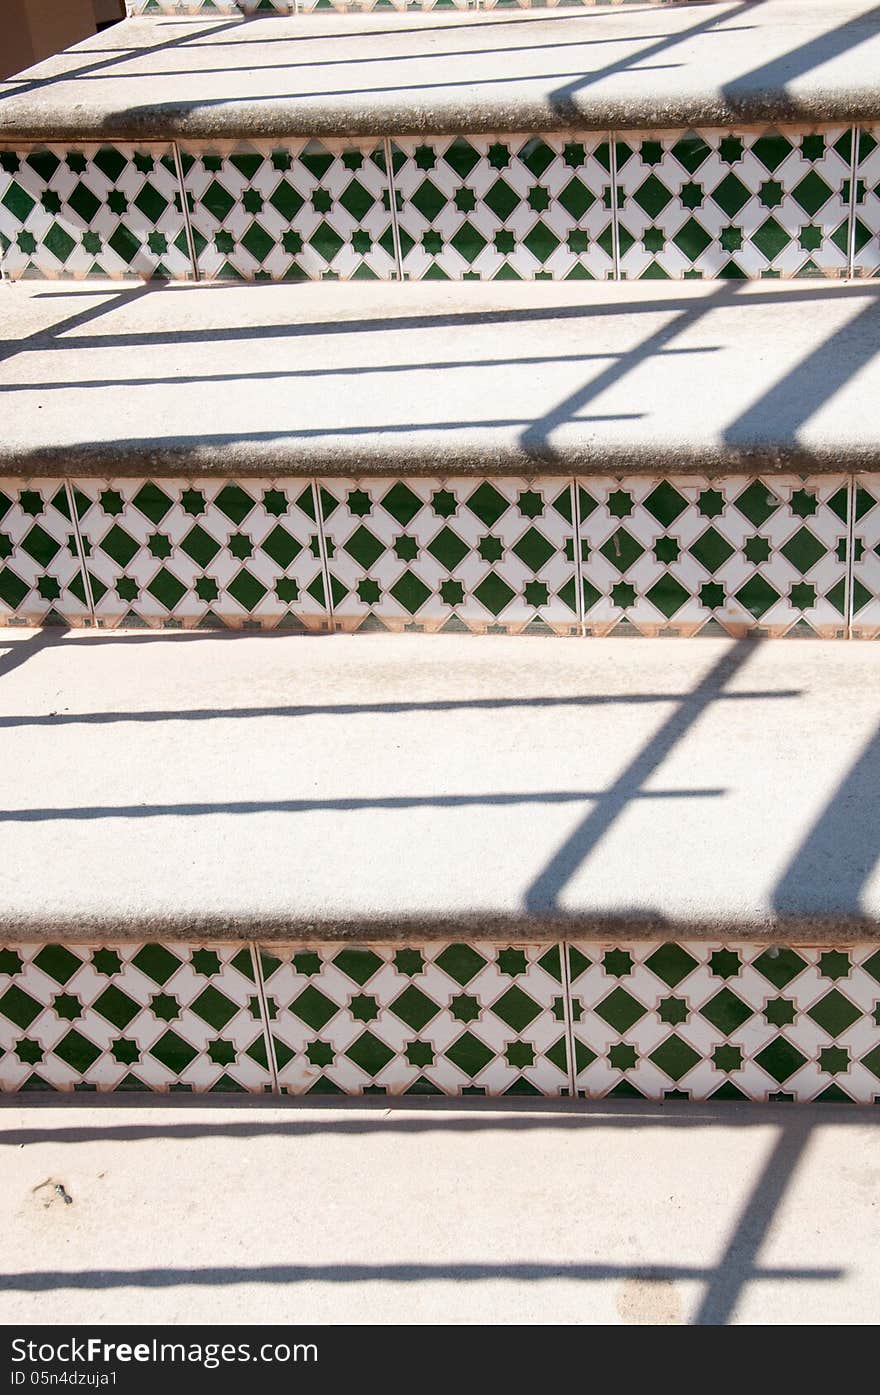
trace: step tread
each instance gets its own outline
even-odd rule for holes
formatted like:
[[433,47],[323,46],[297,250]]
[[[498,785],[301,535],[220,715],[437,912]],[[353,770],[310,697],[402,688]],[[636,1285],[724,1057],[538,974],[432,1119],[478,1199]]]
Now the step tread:
[[176,286],[155,288],[115,284],[15,283],[0,288],[5,336],[0,391],[5,406],[0,465],[5,474],[364,474],[725,472],[770,470],[833,471],[880,468],[880,358],[877,354],[880,283],[820,281],[741,283],[463,283],[451,289],[442,283]]
[[0,137],[75,139],[308,135],[442,133],[729,124],[736,121],[880,119],[880,15],[871,0],[839,0],[831,6],[811,0],[769,0],[758,7],[740,4],[520,12],[300,16],[259,20],[130,19],[0,85]]
[[521,637],[158,635],[140,631],[60,635],[23,631],[4,635],[0,703],[5,757],[0,766],[0,920],[12,937],[187,934],[387,938],[452,933],[552,938],[574,927],[579,935],[799,937],[806,942],[874,938],[880,926],[880,886],[875,876],[880,702],[875,647],[719,640],[556,643]]

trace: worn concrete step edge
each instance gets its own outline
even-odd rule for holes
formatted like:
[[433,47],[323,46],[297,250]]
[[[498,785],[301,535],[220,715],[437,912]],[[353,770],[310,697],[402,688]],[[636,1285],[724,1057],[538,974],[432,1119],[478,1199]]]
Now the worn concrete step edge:
[[0,926],[10,940],[225,939],[391,942],[409,940],[741,940],[819,945],[873,942],[880,928],[877,821],[880,650],[872,645],[821,646],[727,640],[535,644],[529,638],[381,635],[359,638],[126,632],[51,634],[28,631],[3,635],[0,714],[6,758],[0,767],[0,808],[5,854],[0,872]]
[[100,282],[60,289],[44,282],[0,286],[5,322],[0,388],[7,409],[0,451],[0,471],[9,476],[384,476],[801,473],[876,471],[880,466],[880,428],[875,407],[880,391],[880,282],[461,284],[454,294],[438,283],[143,287]]

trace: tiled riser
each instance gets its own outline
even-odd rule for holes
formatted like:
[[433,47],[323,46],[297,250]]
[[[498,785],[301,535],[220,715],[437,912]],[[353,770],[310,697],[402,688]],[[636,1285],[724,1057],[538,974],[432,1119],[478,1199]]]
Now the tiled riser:
[[[299,13],[355,12],[399,10],[408,12],[437,9],[552,8],[560,6],[592,7],[598,3],[608,3],[608,0],[126,0],[128,16],[153,15],[245,16],[292,15]],[[689,0],[612,0],[612,3],[682,4]]]
[[304,280],[327,279],[591,279],[870,276],[880,273],[880,128],[837,127],[516,135],[234,142],[195,146],[163,144],[0,149],[0,248],[5,276]]
[[880,475],[799,477],[517,479],[513,478],[264,480],[163,479],[0,480],[0,624],[296,628],[307,631],[380,629],[487,633],[695,635],[708,634],[877,638],[880,633]]
[[200,944],[68,946],[24,945],[0,948],[0,1090],[257,1092],[340,1094],[526,1095],[699,1100],[718,1099],[880,1102],[880,952],[874,946],[806,950],[744,943],[573,943],[543,946],[439,943],[386,946]]

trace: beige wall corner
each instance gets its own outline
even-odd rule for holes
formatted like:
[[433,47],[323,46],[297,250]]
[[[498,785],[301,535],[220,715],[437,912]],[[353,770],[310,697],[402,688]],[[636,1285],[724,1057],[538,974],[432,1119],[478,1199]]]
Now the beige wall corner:
[[93,0],[3,0],[3,41],[0,50],[0,76],[9,76],[96,33],[96,14]]

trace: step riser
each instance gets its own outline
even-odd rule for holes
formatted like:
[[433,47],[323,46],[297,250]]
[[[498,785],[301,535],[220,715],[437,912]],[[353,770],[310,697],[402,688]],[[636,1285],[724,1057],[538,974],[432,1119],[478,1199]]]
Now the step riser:
[[456,9],[473,11],[514,8],[520,9],[569,7],[594,8],[597,3],[637,3],[653,5],[684,4],[690,0],[126,0],[129,17],[148,15],[174,15],[207,17],[218,16],[238,17],[279,15],[288,17],[297,14],[336,12],[342,13],[382,11],[413,11],[439,9]]
[[876,1102],[880,1099],[880,954],[873,945],[802,949],[747,943],[583,942],[545,945],[421,943],[367,946],[212,944],[20,945],[0,950],[0,1090],[255,1092],[362,1094],[517,1095],[709,1100]]
[[788,477],[518,479],[223,479],[0,480],[0,625],[294,628],[313,632],[371,630],[577,635],[742,635],[874,639],[880,631],[880,475]]
[[791,127],[599,133],[292,140],[249,142],[0,146],[0,246],[5,277],[290,280],[373,278],[382,280],[723,278],[876,276],[880,270],[880,126]]

